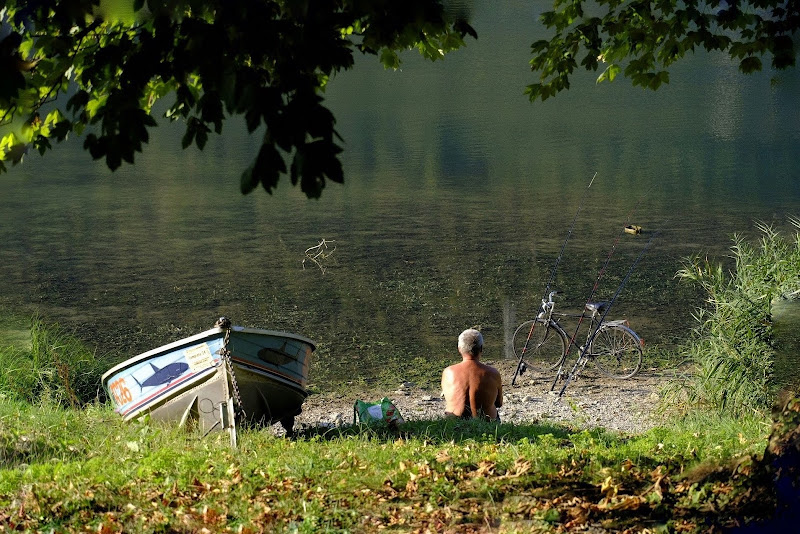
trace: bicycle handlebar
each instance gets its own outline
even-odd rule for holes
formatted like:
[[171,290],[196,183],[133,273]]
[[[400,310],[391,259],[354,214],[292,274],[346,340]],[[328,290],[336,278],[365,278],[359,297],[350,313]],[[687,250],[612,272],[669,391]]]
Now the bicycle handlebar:
[[552,309],[554,306],[554,302],[553,297],[559,293],[558,291],[551,291],[548,296],[548,300],[546,302],[543,298],[541,308],[543,312],[540,312],[539,317],[546,313],[548,309]]
[[546,302],[543,298],[542,302],[543,306],[548,305],[550,305],[554,303],[553,297],[559,293],[558,291],[551,291],[548,296],[548,300]]

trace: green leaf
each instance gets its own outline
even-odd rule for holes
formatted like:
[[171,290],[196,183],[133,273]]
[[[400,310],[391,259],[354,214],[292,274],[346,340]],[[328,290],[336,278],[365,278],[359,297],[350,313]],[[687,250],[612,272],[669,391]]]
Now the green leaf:
[[34,50],[34,40],[32,35],[25,35],[19,47],[20,56],[23,58],[30,58],[30,57]]
[[100,159],[105,155],[106,151],[106,147],[107,141],[105,138],[101,141],[95,134],[88,134],[84,142],[84,148],[88,149],[93,159]]
[[254,190],[260,182],[265,191],[271,194],[273,189],[276,187],[281,173],[286,173],[286,166],[284,160],[273,144],[265,140],[260,149],[257,158],[252,167],[242,175],[241,184],[242,193],[246,194]]
[[754,56],[743,58],[739,65],[739,70],[743,73],[748,74],[762,70],[762,63],[760,59]]
[[194,140],[195,136],[197,132],[197,119],[191,116],[187,122],[186,132],[182,138],[181,144],[183,149],[185,149],[191,145]]
[[390,68],[395,70],[399,69],[401,63],[398,54],[393,50],[387,49],[389,48],[384,48],[381,52],[380,56],[380,60],[384,67],[384,68],[388,69]]
[[210,130],[206,125],[202,123],[198,125],[197,131],[195,136],[195,140],[196,144],[201,151],[203,150],[207,142],[208,138],[208,134]]
[[114,171],[121,166],[122,160],[122,153],[120,147],[115,143],[108,143],[109,148],[106,153],[106,164],[110,170]]
[[105,94],[101,94],[96,97],[89,100],[86,104],[85,108],[90,119],[91,120],[96,118],[98,113],[105,105],[109,96]]
[[26,85],[23,75],[17,71],[10,68],[5,68],[9,65],[0,63],[0,104],[9,103],[12,99],[16,98],[20,91],[24,89]]
[[63,120],[56,123],[51,130],[51,136],[60,142],[66,139],[68,135],[72,128],[72,123],[67,120]]
[[542,84],[538,83],[534,83],[536,84],[531,84],[526,87],[524,94],[528,95],[531,102],[535,101],[536,99],[540,97],[542,89]]
[[600,83],[604,81],[612,82],[621,71],[621,66],[614,64],[610,64],[598,78],[596,83]]
[[221,133],[222,129],[222,122],[224,119],[222,104],[218,94],[211,92],[203,95],[200,100],[199,105],[201,109],[201,120],[205,123],[214,123],[216,133]]
[[90,95],[87,91],[83,90],[79,90],[69,99],[66,105],[66,110],[76,112],[85,107],[89,101]]
[[13,146],[16,141],[16,137],[14,133],[9,133],[0,137],[0,154],[9,147]]

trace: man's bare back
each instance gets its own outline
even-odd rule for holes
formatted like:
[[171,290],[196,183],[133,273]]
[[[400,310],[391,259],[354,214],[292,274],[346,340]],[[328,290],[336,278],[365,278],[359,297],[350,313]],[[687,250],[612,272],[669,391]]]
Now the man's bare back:
[[442,375],[442,389],[446,402],[446,414],[462,418],[483,417],[489,420],[498,420],[497,408],[502,406],[502,380],[498,371],[492,367],[484,364],[479,361],[482,352],[483,342],[482,336],[475,330],[470,329],[462,333],[459,339],[459,350],[463,361],[446,368]]

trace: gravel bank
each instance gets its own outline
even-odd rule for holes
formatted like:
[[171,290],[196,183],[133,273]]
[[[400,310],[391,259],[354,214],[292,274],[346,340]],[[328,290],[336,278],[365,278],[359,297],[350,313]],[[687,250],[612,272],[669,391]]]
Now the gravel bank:
[[[554,393],[549,391],[554,373],[544,374],[529,370],[517,382],[517,386],[511,387],[511,381],[515,368],[516,361],[503,360],[499,362],[486,361],[500,371],[504,382],[504,406],[500,409],[501,421],[517,423],[556,423],[578,429],[599,427],[629,433],[638,433],[653,427],[657,422],[654,413],[657,403],[657,393],[664,377],[654,370],[644,367],[636,377],[625,380],[609,379],[600,374],[589,365],[578,379],[570,383],[563,396],[559,398],[558,393],[563,382],[559,382]],[[303,413],[296,419],[296,428],[324,425],[348,424],[353,422],[353,404],[357,398],[374,402],[385,396],[392,400],[406,420],[441,418],[444,412],[444,401],[439,390],[422,389],[411,383],[399,381],[394,390],[376,390],[355,396],[344,394],[314,394],[304,402]]]

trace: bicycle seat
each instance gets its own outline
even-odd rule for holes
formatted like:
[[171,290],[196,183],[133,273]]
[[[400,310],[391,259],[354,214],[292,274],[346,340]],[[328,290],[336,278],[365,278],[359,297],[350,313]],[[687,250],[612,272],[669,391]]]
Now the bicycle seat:
[[603,302],[588,303],[585,305],[585,309],[590,312],[594,314],[595,313],[602,313],[610,306],[610,302],[606,301],[601,301]]

